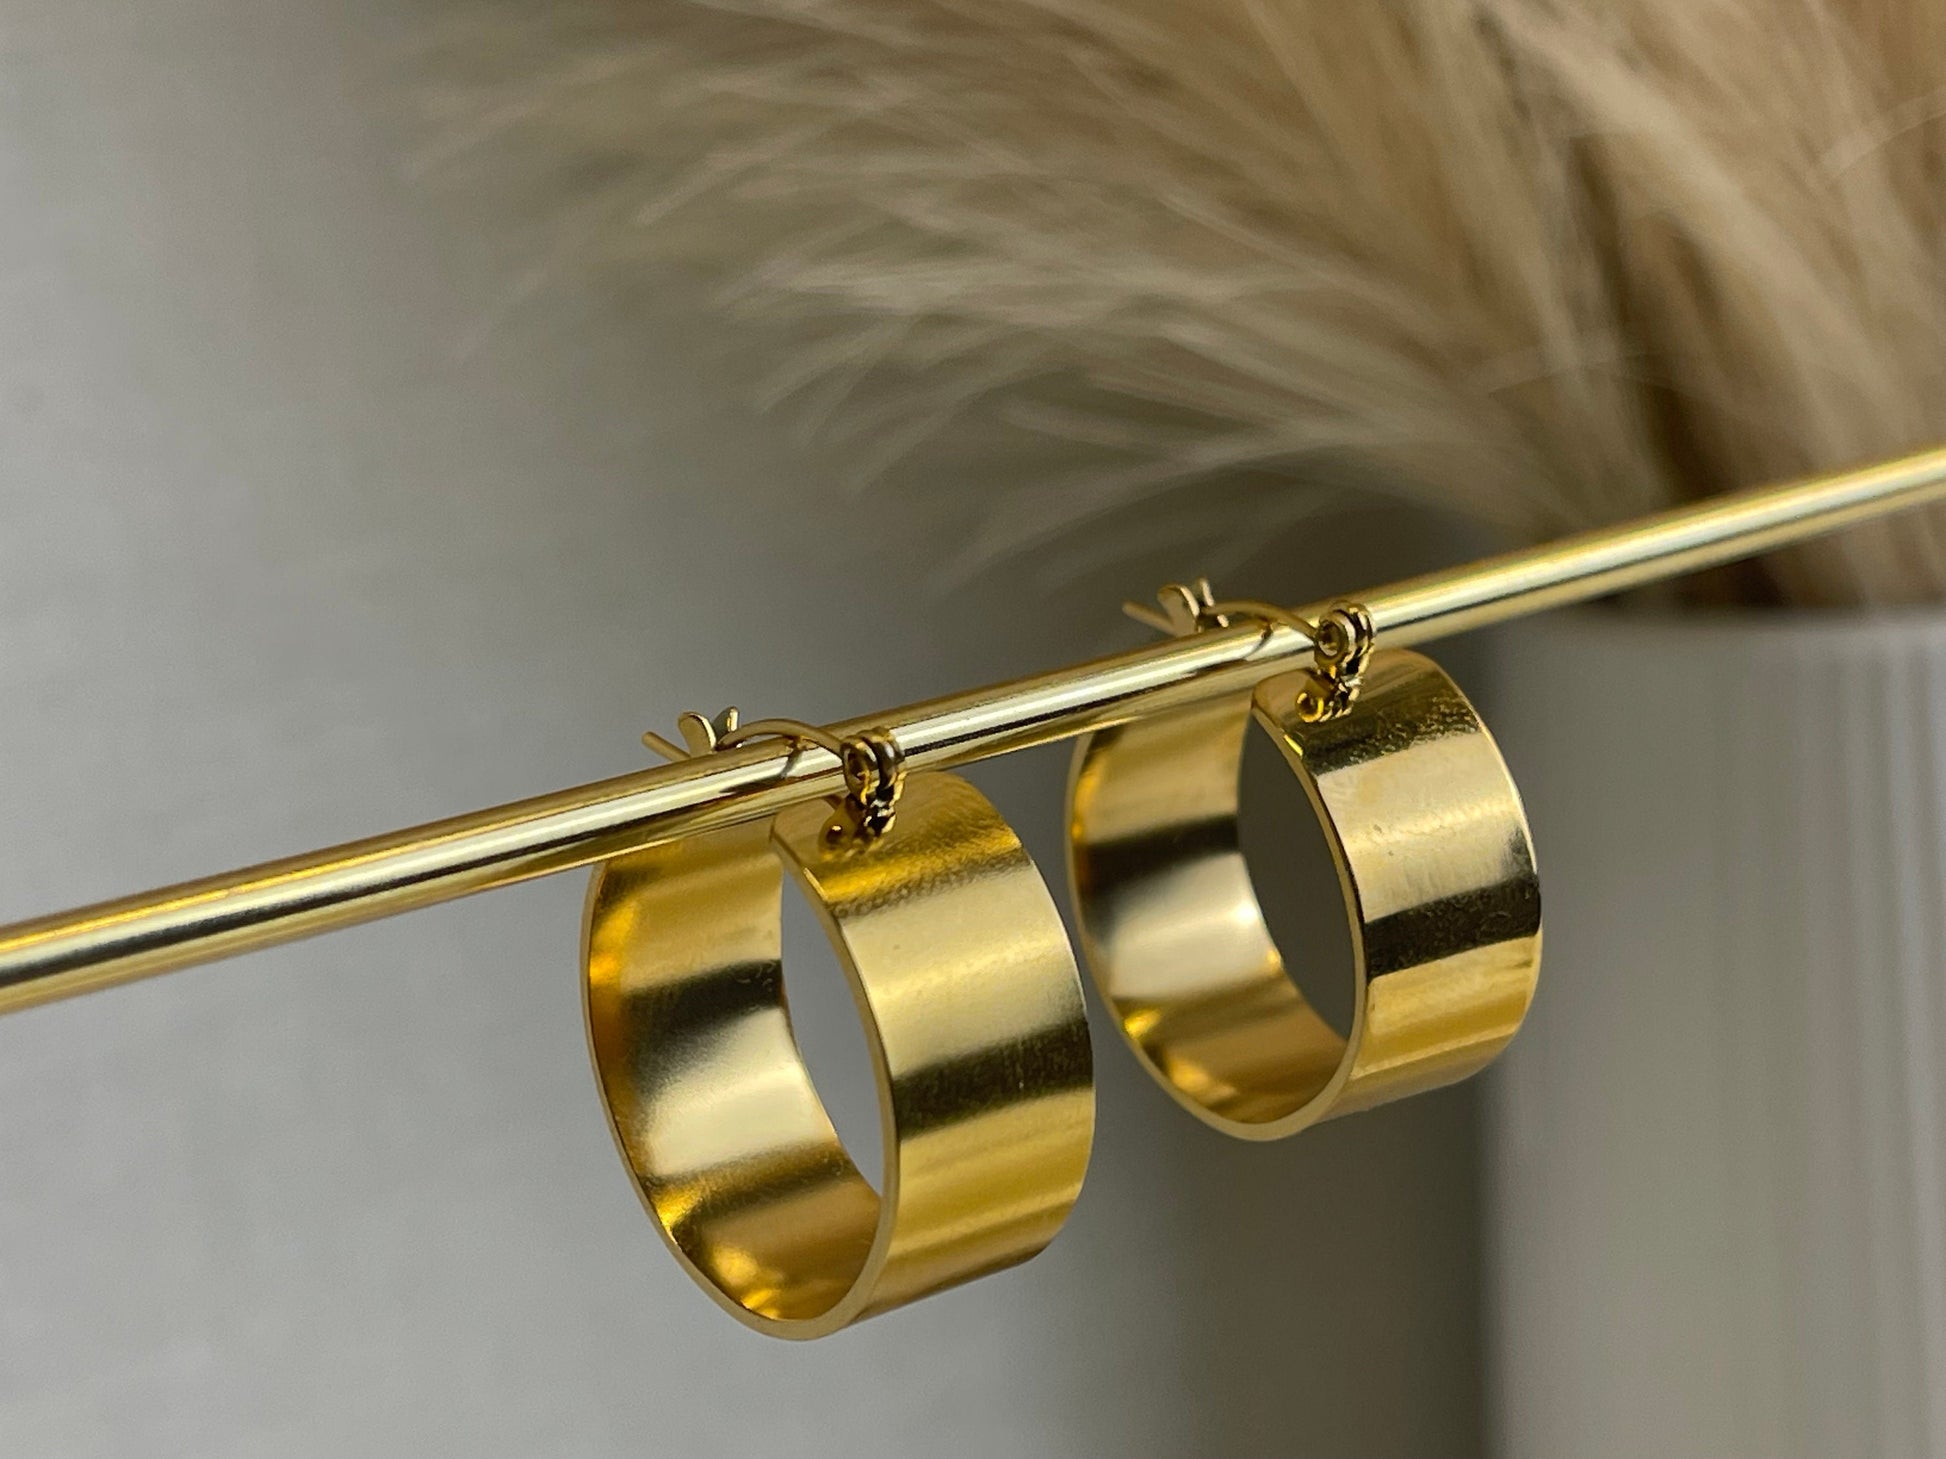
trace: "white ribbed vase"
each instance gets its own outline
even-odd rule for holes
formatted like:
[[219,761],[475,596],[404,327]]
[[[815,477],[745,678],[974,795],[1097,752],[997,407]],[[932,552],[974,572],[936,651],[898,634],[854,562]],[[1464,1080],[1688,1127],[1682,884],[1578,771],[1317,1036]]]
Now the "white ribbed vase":
[[1497,1452],[1520,1459],[1706,1456],[1946,1455],[1946,698],[1946,616],[1764,615],[1650,619],[1583,613],[1536,620],[1500,640],[1494,724],[1532,812],[1548,938],[1539,994],[1527,1026],[1488,1084],[1490,1413]]

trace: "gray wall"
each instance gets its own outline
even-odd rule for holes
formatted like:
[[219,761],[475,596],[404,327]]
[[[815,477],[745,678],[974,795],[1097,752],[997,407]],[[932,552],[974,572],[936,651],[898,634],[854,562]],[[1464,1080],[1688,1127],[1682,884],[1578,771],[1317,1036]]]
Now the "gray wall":
[[[507,275],[533,236],[483,202],[432,196],[397,167],[405,110],[386,78],[420,17],[378,5],[186,0],[97,8],[10,0],[0,12],[0,919],[24,916],[634,768],[637,732],[691,705],[826,717],[1017,672],[1120,642],[1111,605],[1121,591],[1197,565],[1165,555],[1051,596],[1022,568],[941,590],[933,574],[958,525],[894,521],[866,562],[814,461],[753,414],[682,309],[568,280],[508,310]],[[1473,1136],[1468,1098],[1447,1094],[1266,1148],[1228,1145],[1181,1116],[1101,1038],[1102,1130],[1090,1186],[1063,1239],[1028,1267],[814,1346],[767,1343],[720,1316],[665,1256],[619,1168],[587,1074],[573,956],[583,878],[578,874],[9,1019],[0,1026],[0,1454],[1082,1455],[1463,1453],[1477,1445]],[[863,1106],[855,1038],[814,939],[797,939],[810,1038],[848,1124]],[[1060,755],[1039,754],[983,777],[1044,861],[1058,868]],[[1353,583],[1381,561],[1313,560],[1286,550],[1233,577],[1236,587],[1294,595]],[[868,623],[873,654],[838,649]]]

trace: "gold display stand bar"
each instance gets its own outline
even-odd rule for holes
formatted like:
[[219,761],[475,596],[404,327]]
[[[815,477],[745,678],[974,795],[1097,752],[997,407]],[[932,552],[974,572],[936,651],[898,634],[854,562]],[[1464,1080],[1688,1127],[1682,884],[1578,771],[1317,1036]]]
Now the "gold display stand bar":
[[[787,803],[843,789],[836,759],[825,750],[762,742],[201,880],[0,927],[0,1013],[372,920],[595,862],[652,843],[767,815]],[[1353,595],[1369,609],[1382,645],[1411,645],[1740,559],[1946,497],[1946,448],[1854,471],[1731,495]],[[895,736],[911,768],[947,767],[1082,734],[1171,705],[1243,689],[1306,658],[1312,645],[1295,627],[1250,625],[1174,639],[1080,665],[850,720],[830,728],[840,736],[880,727]]]

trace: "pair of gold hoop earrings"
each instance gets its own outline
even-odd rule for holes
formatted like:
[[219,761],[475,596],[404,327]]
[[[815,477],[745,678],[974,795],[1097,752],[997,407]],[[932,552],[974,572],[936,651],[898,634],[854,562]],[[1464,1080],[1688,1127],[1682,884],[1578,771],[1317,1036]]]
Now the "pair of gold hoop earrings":
[[[730,1313],[773,1336],[809,1338],[1036,1255],[1056,1234],[1081,1190],[1095,1125],[1092,1062],[1078,967],[1052,896],[1017,837],[984,795],[955,774],[905,771],[897,745],[881,732],[841,742],[816,727],[776,719],[739,727],[729,710],[715,721],[683,716],[688,755],[776,735],[837,753],[848,784],[843,798],[614,858],[594,874],[584,934],[586,1010],[594,1065],[620,1150],[649,1212],[685,1269]],[[1527,823],[1507,767],[1471,705],[1445,672],[1415,652],[1373,649],[1370,615],[1343,603],[1307,631],[1317,646],[1312,668],[1267,679],[1253,691],[1094,732],[1079,743],[1069,786],[1069,871],[1083,955],[1128,1044],[1179,1104],[1224,1133],[1260,1141],[1466,1077],[1488,1064],[1518,1030],[1534,990],[1541,952],[1539,895]],[[1354,996],[1348,1035],[1333,1030],[1292,982],[1258,905],[1238,837],[1240,755],[1252,720],[1266,731],[1304,787],[1328,837],[1352,927]],[[818,1097],[791,1031],[781,967],[781,893],[787,870],[820,916],[850,980],[873,1052],[885,1163],[876,1187],[852,1163]],[[1289,618],[1268,604],[1217,603],[1204,586],[1165,589],[1166,627],[1185,635],[1247,619],[1268,628]]]

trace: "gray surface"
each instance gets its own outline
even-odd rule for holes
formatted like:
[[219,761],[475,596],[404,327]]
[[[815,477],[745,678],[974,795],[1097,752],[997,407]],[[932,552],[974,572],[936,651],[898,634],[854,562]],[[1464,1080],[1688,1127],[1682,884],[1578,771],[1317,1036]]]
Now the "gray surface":
[[[0,23],[0,919],[18,917],[632,768],[637,731],[693,704],[829,717],[1099,649],[1115,589],[1150,578],[1147,564],[1092,594],[1086,631],[1050,626],[1000,577],[942,597],[927,581],[946,544],[899,527],[868,582],[820,481],[701,359],[704,331],[672,314],[561,290],[483,333],[518,245],[397,179],[380,64],[414,17],[373,7],[181,0],[107,9],[8,2]],[[1477,1444],[1472,1122],[1464,1098],[1443,1096],[1264,1149],[1225,1144],[1176,1112],[1102,1039],[1102,1133],[1089,1189],[1063,1240],[1030,1267],[814,1346],[767,1343],[720,1317],[666,1258],[620,1172],[586,1070],[572,956],[583,880],[575,875],[0,1022],[0,1454],[1058,1455],[1463,1453]],[[1060,756],[1044,754],[985,778],[1049,867],[1058,867]],[[826,981],[803,994],[823,1064],[857,1046]],[[869,660],[831,652],[839,624],[887,623]],[[1283,559],[1258,589],[1339,585]],[[856,1122],[857,1068],[839,1111]]]

